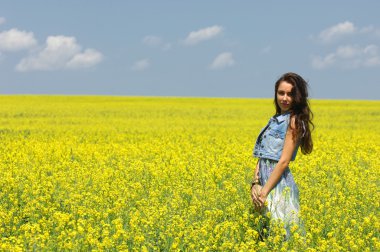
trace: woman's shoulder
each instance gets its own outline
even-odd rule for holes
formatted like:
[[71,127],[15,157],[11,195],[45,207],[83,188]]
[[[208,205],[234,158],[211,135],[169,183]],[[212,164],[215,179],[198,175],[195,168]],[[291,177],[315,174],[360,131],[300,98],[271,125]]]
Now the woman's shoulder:
[[294,115],[290,114],[289,117],[289,123],[292,128],[295,128],[296,124],[296,119],[297,115]]
[[[301,133],[305,131],[305,129],[304,122],[302,121],[300,122],[297,122],[297,115],[291,115],[289,119],[289,125],[288,130],[290,130],[299,141],[302,136],[303,138],[304,132],[301,137]],[[299,123],[303,124],[302,125],[302,126],[303,127],[299,126]],[[298,125],[296,124],[298,123]]]

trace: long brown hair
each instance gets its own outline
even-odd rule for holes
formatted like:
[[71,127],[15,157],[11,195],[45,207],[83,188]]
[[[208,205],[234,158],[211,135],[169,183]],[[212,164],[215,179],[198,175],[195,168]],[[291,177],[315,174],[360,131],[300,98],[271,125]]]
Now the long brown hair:
[[[296,129],[293,132],[293,137],[296,137],[298,140],[303,154],[310,154],[313,149],[313,143],[311,135],[311,130],[314,129],[314,125],[312,122],[313,114],[310,108],[308,97],[308,84],[302,77],[295,73],[290,72],[282,75],[277,81],[275,85],[275,90],[274,101],[276,108],[276,113],[279,114],[281,113],[281,109],[277,103],[277,94],[278,88],[281,82],[285,81],[293,86],[291,93],[292,97],[292,104],[290,109],[291,113],[291,117],[295,117],[295,125]],[[289,121],[290,128],[291,126]]]

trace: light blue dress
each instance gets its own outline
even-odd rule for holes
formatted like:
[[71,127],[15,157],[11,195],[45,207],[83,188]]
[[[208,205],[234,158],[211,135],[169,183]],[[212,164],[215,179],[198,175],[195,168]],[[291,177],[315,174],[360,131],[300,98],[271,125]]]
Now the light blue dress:
[[[290,230],[293,223],[299,225],[299,217],[298,219],[300,205],[299,202],[299,191],[289,167],[287,167],[283,173],[278,183],[272,190],[269,194],[267,198],[267,205],[264,209],[264,213],[270,212],[270,216],[271,220],[281,220],[283,223],[287,233],[286,237],[289,238],[290,234]],[[260,158],[259,163],[259,177],[261,185],[265,185],[274,169],[278,161],[276,161],[264,158]]]

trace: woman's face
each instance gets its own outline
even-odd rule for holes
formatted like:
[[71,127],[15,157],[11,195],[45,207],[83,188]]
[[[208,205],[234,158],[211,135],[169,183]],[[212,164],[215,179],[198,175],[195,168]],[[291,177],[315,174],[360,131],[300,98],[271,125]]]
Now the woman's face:
[[293,99],[292,94],[292,90],[293,86],[289,83],[285,81],[283,81],[279,84],[276,96],[277,103],[281,110],[281,114],[282,114],[290,110],[292,105]]

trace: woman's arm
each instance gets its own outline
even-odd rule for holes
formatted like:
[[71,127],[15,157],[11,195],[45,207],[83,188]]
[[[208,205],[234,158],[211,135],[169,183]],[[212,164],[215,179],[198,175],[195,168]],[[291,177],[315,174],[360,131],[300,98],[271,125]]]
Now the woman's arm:
[[261,206],[259,199],[259,193],[261,189],[261,184],[260,186],[258,182],[259,178],[259,163],[260,159],[259,161],[258,159],[252,182],[255,182],[255,184],[252,184],[251,189],[251,196],[252,202],[258,210],[259,208],[260,210],[260,204]]
[[253,181],[255,181],[259,179],[259,159],[257,162],[256,168],[254,174]]
[[265,202],[268,195],[278,182],[280,179],[284,171],[288,166],[289,164],[297,143],[296,139],[294,139],[292,134],[295,129],[295,119],[293,116],[291,119],[291,127],[288,128],[285,139],[283,150],[280,159],[276,165],[268,180],[261,190],[259,197],[260,204],[263,206]]

